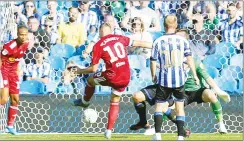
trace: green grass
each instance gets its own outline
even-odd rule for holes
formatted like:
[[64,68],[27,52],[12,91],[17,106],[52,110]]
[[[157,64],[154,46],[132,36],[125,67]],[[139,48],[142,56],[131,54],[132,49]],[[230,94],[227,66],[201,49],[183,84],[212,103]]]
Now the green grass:
[[[8,134],[1,134],[0,136],[0,140],[105,140],[103,134],[20,134],[16,136],[15,136]],[[189,137],[191,138],[187,138],[184,140],[241,140],[243,139],[243,135],[241,134],[225,134],[223,135],[219,134],[215,133],[217,134],[193,134]],[[142,134],[113,134],[111,140],[151,140],[151,136],[145,136]],[[162,140],[176,140],[176,134],[162,134]]]

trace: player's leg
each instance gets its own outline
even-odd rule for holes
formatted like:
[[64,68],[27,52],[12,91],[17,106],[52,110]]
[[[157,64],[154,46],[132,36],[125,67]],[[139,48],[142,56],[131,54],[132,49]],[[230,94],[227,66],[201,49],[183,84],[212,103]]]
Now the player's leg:
[[15,120],[18,113],[19,96],[19,78],[17,74],[13,74],[9,80],[9,85],[10,101],[10,105],[8,111],[8,115],[7,128],[10,133],[14,135],[18,134],[17,133],[13,126],[14,126]]
[[167,107],[167,101],[169,98],[171,93],[172,93],[170,89],[168,88],[163,87],[158,85],[157,89],[156,90],[155,103],[156,101],[155,108],[154,119],[155,135],[153,136],[153,140],[161,140],[161,130],[163,119],[163,112],[162,112],[164,107]]
[[184,86],[178,88],[174,88],[173,90],[173,94],[176,99],[175,100],[176,119],[176,124],[178,132],[178,140],[184,140],[184,127],[185,119],[184,102],[184,94],[185,96]]
[[85,88],[85,92],[81,99],[79,99],[72,101],[72,104],[75,106],[80,106],[85,108],[89,106],[90,102],[90,100],[94,94],[95,90],[95,86],[100,84],[98,80],[101,80],[96,78],[101,77],[102,73],[100,72],[95,74],[93,75],[95,76],[89,76],[87,80],[87,83]]
[[137,130],[142,128],[147,129],[150,127],[147,121],[146,114],[146,102],[145,104],[146,100],[151,106],[155,104],[155,98],[157,85],[151,85],[144,88],[140,91],[133,93],[132,97],[134,102],[134,106],[139,116],[140,120],[138,123],[131,126],[130,125],[130,130]]
[[211,103],[211,107],[216,118],[218,122],[219,128],[219,132],[222,133],[227,133],[227,131],[223,122],[223,116],[222,107],[216,96],[213,91],[212,91],[209,89],[205,89],[202,93],[202,98],[203,102],[209,102]]

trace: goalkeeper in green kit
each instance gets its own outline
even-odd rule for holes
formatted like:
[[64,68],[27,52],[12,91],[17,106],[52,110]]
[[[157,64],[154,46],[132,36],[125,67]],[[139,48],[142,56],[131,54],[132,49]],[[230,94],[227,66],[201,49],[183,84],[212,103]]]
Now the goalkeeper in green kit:
[[[218,96],[226,102],[230,102],[230,96],[225,92],[220,89],[216,84],[214,80],[210,77],[201,61],[198,57],[194,57],[195,67],[196,65],[196,71],[201,85],[196,85],[195,80],[190,70],[187,75],[187,79],[184,86],[185,88],[185,94],[184,99],[185,97],[184,105],[186,106],[194,102],[197,102],[198,104],[203,103],[211,103],[211,107],[216,118],[218,123],[220,133],[227,133],[227,131],[223,122],[222,106],[221,105],[217,98],[217,96]],[[145,135],[151,135],[155,133],[154,128],[150,129],[150,127],[147,121],[146,116],[146,105],[145,101],[147,101],[151,106],[155,104],[155,100],[156,90],[158,86],[156,83],[155,85],[151,85],[144,88],[137,92],[133,93],[133,97],[134,105],[136,110],[139,115],[140,120],[137,124],[130,126],[130,130],[146,129]],[[174,106],[174,102],[172,97],[168,97],[168,106],[163,108],[164,115],[168,117],[171,121],[175,123],[175,116],[172,109],[168,107],[172,107]],[[211,89],[212,87],[212,90],[205,87],[207,82]],[[189,67],[186,64],[185,68]],[[188,35],[182,35],[186,37]]]

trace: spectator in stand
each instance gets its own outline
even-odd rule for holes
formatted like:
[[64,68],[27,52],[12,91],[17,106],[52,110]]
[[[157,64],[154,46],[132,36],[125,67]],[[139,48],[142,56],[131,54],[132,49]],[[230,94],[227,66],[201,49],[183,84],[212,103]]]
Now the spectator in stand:
[[216,13],[217,13],[217,11],[215,5],[212,3],[210,3],[206,5],[206,17],[203,18],[206,19],[204,23],[204,28],[206,29],[213,30],[217,30],[218,25],[220,20]]
[[87,38],[87,34],[85,28],[84,30],[84,25],[82,23],[78,23],[77,21],[79,14],[78,8],[72,7],[69,10],[69,22],[65,23],[61,23],[58,28],[59,39],[58,42],[59,43],[69,44],[75,47],[75,48],[79,47],[84,44]]
[[215,53],[215,44],[219,42],[217,42],[217,37],[212,30],[206,29],[204,29],[204,25],[203,27],[204,21],[203,16],[200,14],[194,14],[191,19],[192,27],[188,27],[188,32],[190,36],[190,46],[192,50],[192,52],[198,56],[201,60],[203,59],[208,55]]
[[24,8],[22,12],[19,16],[20,20],[21,21],[25,23],[27,26],[28,18],[32,16],[38,19],[39,23],[40,22],[40,18],[42,18],[38,15],[37,10],[33,1],[28,1],[24,2]]
[[50,42],[52,45],[56,44],[57,41],[59,36],[57,32],[57,30],[56,32],[53,28],[53,20],[51,20],[48,16],[46,20],[45,19],[44,30],[49,34],[50,38]]
[[88,1],[80,1],[80,5],[79,10],[81,14],[80,15],[77,20],[78,22],[83,23],[85,31],[86,30],[87,30],[91,28],[91,26],[96,27],[97,27],[97,23],[98,21],[96,12],[93,11],[89,9],[90,7],[90,2]]
[[37,80],[42,82],[46,84],[48,83],[48,78],[50,71],[50,64],[44,60],[44,49],[42,47],[38,47],[37,50],[37,51],[34,55],[34,59],[31,63],[27,65],[26,69],[25,74],[27,78],[27,80]]
[[[130,39],[135,40],[140,40],[144,41],[153,42],[153,41],[152,37],[150,33],[144,30],[144,25],[140,17],[135,17],[134,19],[133,17],[132,24],[132,29],[130,29],[134,32],[132,34],[128,36]],[[151,57],[151,49],[146,49],[138,47],[132,47],[130,48],[129,49],[129,54],[136,54],[144,56],[147,60],[148,59]]]
[[37,51],[37,47],[41,46],[42,47],[45,49],[44,54],[44,56],[47,56],[50,50],[50,37],[48,33],[44,30],[40,28],[39,24],[38,19],[32,16],[33,17],[29,17],[28,22],[28,23],[29,32],[32,32],[33,33],[35,42],[33,47],[30,47],[30,50],[27,51],[24,58],[27,65],[28,64],[29,64],[32,58],[33,60],[34,56],[34,55]]
[[159,23],[159,18],[155,11],[148,7],[149,1],[140,1],[140,6],[138,7],[132,7],[127,11],[125,16],[121,23],[121,26],[126,29],[130,31],[131,31],[131,20],[135,17],[140,17],[142,20],[144,24],[145,31],[152,32],[157,31],[161,31],[160,22]]
[[233,3],[232,3],[228,5],[228,11],[227,11],[229,18],[221,22],[220,25],[219,29],[221,32],[222,37],[222,41],[227,42],[231,42],[236,48],[238,53],[243,52],[243,23],[242,18],[237,15],[237,9],[235,4]]
[[47,13],[42,16],[41,21],[42,28],[44,29],[45,20],[48,16],[52,21],[53,19],[53,30],[56,31],[57,31],[58,25],[62,23],[63,21],[64,23],[64,16],[63,14],[58,12],[57,9],[57,5],[58,7],[57,1],[53,0],[51,1],[47,1],[47,5],[49,10]]

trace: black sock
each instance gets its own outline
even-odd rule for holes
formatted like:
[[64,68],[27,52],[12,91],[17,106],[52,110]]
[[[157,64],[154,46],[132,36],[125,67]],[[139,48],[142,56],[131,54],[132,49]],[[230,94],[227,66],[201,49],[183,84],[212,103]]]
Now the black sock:
[[134,106],[136,110],[139,115],[140,123],[145,124],[147,124],[146,113],[146,103],[145,102],[141,102],[139,103],[134,103]]
[[176,119],[176,123],[178,132],[178,136],[184,136],[184,128],[185,116],[177,116]]
[[154,124],[156,133],[160,133],[161,131],[163,119],[162,120],[163,113],[161,112],[155,112],[154,114],[154,118],[155,126]]

